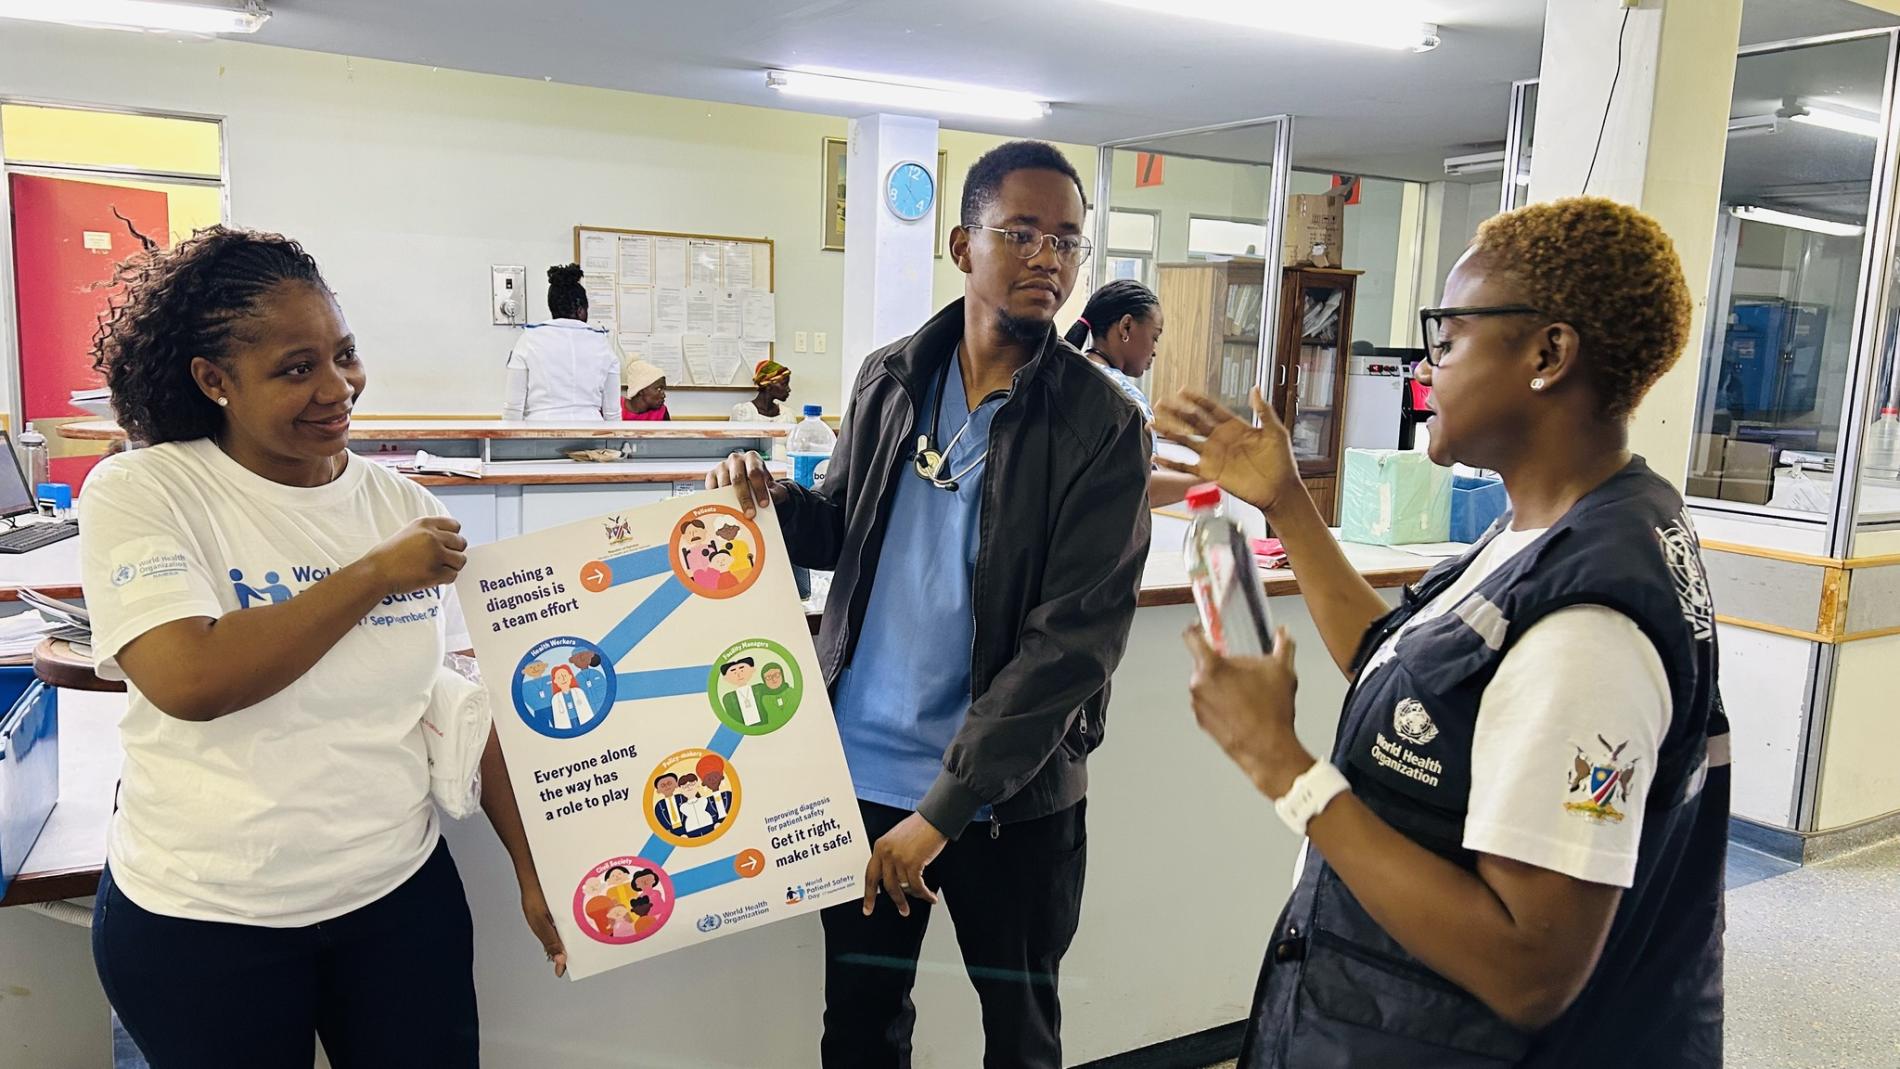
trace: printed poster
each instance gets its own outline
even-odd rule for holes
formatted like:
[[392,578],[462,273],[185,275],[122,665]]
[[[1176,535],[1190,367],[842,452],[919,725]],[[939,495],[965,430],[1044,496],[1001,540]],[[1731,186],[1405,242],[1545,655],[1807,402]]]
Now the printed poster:
[[745,518],[731,489],[694,494],[471,549],[457,586],[495,711],[494,720],[544,891],[576,979],[859,897],[869,852],[826,691],[774,513]]

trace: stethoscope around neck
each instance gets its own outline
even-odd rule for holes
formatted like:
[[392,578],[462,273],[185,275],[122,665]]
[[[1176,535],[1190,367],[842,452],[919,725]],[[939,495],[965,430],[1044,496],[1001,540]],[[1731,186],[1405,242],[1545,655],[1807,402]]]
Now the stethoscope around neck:
[[949,457],[974,420],[968,418],[951,439],[940,451],[931,445],[937,439],[942,406],[949,373],[956,361],[954,354],[952,360],[946,362],[938,378],[929,433],[918,435],[913,461],[913,469],[917,475],[938,489],[953,493],[957,492],[961,480],[967,477],[985,462],[989,449],[987,448],[961,470],[945,475],[945,469],[949,463]]

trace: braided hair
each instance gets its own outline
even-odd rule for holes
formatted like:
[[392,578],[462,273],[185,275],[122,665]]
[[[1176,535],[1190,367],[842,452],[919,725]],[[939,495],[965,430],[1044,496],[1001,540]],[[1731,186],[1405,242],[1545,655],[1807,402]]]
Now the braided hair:
[[104,375],[119,422],[131,438],[150,444],[214,437],[223,427],[223,411],[204,394],[191,372],[192,359],[202,356],[230,370],[231,344],[243,320],[258,315],[270,291],[287,282],[302,282],[330,293],[314,259],[296,242],[277,234],[212,225],[168,250],[151,245],[119,265],[109,286],[118,292],[109,297],[92,345],[93,367]]
[[1106,332],[1126,315],[1139,320],[1145,320],[1160,303],[1155,293],[1141,282],[1129,279],[1118,279],[1106,283],[1091,295],[1081,315],[1065,335],[1065,341],[1079,349],[1086,349],[1091,335],[1106,337]]
[[551,318],[586,321],[588,312],[588,299],[582,284],[583,270],[577,263],[550,267],[547,272],[549,285],[547,299]]

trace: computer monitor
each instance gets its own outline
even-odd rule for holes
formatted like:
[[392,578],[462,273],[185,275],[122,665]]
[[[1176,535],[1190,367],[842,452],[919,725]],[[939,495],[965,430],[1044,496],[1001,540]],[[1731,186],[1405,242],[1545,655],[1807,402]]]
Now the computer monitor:
[[29,487],[10,436],[6,431],[0,431],[0,452],[5,452],[6,462],[0,464],[0,517],[10,518],[37,511],[36,489]]

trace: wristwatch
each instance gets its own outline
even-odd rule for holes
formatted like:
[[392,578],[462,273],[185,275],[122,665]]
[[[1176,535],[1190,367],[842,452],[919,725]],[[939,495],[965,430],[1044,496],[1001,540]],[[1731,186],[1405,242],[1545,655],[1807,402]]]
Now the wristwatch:
[[1311,819],[1321,813],[1332,800],[1340,794],[1350,792],[1350,785],[1343,774],[1330,761],[1320,760],[1294,781],[1286,795],[1274,801],[1275,812],[1295,834],[1303,836]]

